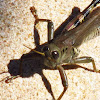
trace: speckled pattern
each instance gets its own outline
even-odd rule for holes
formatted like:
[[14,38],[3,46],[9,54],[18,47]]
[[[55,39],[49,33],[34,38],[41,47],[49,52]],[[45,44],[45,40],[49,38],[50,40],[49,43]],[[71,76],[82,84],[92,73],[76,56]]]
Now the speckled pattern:
[[[35,48],[34,40],[33,35],[34,18],[30,11],[30,7],[33,6],[36,8],[39,18],[49,19],[53,21],[55,29],[68,17],[71,12],[73,7],[78,6],[81,10],[81,11],[85,8],[90,4],[92,0],[0,0],[0,73],[1,73],[8,70],[14,71],[13,74],[17,74],[18,69],[18,67],[16,71],[15,66],[19,67],[18,66],[20,57],[24,54],[25,54],[31,51],[23,45],[26,45],[31,48]],[[33,60],[26,61],[23,65],[25,66],[29,66],[29,70],[27,67],[24,74],[24,78],[20,77],[12,81],[11,83],[7,84],[4,81],[0,82],[0,100],[52,100],[52,96],[51,95],[46,88],[45,85],[47,85],[46,80],[43,83],[43,74],[51,84],[51,88],[54,94],[55,98],[59,98],[58,97],[63,90],[59,73],[57,70],[42,69],[43,65],[40,62],[41,58],[36,57],[38,58],[33,57]],[[61,100],[100,100],[100,74],[98,73],[92,72],[79,68],[80,69],[67,70],[65,71],[67,75],[68,79],[68,83],[69,85],[68,89]],[[88,55],[89,56],[94,57],[97,68],[100,69],[100,36],[90,41],[86,43],[85,43],[80,47],[81,51],[80,56]],[[47,28],[45,23],[39,23],[37,26],[38,30],[39,28],[40,42],[41,44],[45,43],[47,38]],[[0,75],[0,80],[10,75],[9,73],[5,73]],[[92,69],[92,65],[91,63],[89,64],[80,64],[83,66]],[[30,63],[32,62],[34,66],[33,71],[31,67]],[[9,60],[13,60],[12,62]],[[9,66],[11,66],[10,70]]]

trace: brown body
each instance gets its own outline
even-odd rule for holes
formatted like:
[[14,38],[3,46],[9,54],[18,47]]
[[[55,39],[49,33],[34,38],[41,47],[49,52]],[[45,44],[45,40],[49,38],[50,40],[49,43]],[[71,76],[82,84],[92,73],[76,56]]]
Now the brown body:
[[54,44],[56,44],[59,48],[63,48],[65,46],[66,48],[66,45],[70,44],[72,46],[76,47],[80,45],[87,40],[89,40],[95,37],[96,36],[100,35],[100,7],[98,8],[91,13],[85,21],[86,22],[84,22],[79,26],[74,29],[71,30],[71,31],[64,33],[65,34],[59,37],[55,40],[54,39]]
[[46,56],[51,58],[53,59],[52,55],[50,54],[54,51],[56,51],[60,54],[59,55],[58,59],[55,60],[54,58],[54,62],[50,61],[49,59],[45,59],[44,63],[48,66],[54,68],[56,67],[54,66],[64,63],[70,63],[72,62],[73,64],[73,58],[78,56],[76,55],[78,54],[76,50],[75,49],[79,47],[82,43],[95,37],[100,35],[100,7],[99,7],[95,9],[87,18],[82,24],[75,28],[67,32],[66,32],[59,36],[55,39],[49,44],[48,45],[49,50],[48,51],[46,54]]

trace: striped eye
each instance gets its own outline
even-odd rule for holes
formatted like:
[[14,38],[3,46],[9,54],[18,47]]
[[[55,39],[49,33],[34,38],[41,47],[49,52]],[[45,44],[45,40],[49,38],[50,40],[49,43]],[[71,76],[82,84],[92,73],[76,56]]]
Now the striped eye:
[[56,51],[54,51],[52,52],[52,56],[54,59],[58,59],[59,55],[60,54]]

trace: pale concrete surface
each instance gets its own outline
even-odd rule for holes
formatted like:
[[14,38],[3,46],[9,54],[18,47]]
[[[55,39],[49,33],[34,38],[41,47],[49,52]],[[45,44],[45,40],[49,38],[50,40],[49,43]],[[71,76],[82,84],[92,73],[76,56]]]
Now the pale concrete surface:
[[[19,58],[24,54],[29,52],[30,50],[28,49],[24,46],[22,45],[26,45],[31,48],[35,48],[35,46],[33,38],[33,32],[34,20],[35,20],[30,11],[30,7],[33,6],[36,8],[39,18],[43,18],[50,19],[54,22],[54,25],[55,29],[68,17],[71,12],[73,7],[78,6],[81,10],[81,11],[89,5],[92,0],[0,0],[0,73],[1,73],[8,70],[8,64],[10,63],[11,67],[16,66],[18,67],[19,62],[15,61],[15,63],[11,65],[10,60],[17,59],[21,59]],[[41,74],[42,71],[38,67],[44,65],[39,65],[39,59],[37,59],[37,63],[36,64],[34,58],[32,62],[33,62],[35,66],[35,70],[33,70],[33,73],[28,73],[29,75],[25,74],[27,78],[23,78],[21,77],[14,80],[11,83],[7,84],[3,81],[4,82],[0,82],[0,100],[52,100],[52,96],[51,95],[47,90],[43,82],[41,76],[43,76],[36,73],[37,72]],[[79,68],[80,69],[66,70],[66,72],[69,86],[62,99],[63,100],[100,100],[100,74],[98,73],[92,72]],[[92,56],[95,60],[97,68],[100,69],[100,37],[98,37],[84,44],[83,44],[81,48],[82,52],[80,55],[82,56],[87,55]],[[63,90],[59,73],[57,70],[43,70],[43,72],[46,78],[47,78],[51,85],[52,90],[56,99],[57,98]],[[45,23],[41,23],[37,25],[37,26],[39,30],[41,43],[42,44],[46,42],[47,34],[46,27]],[[11,74],[7,73],[6,73],[0,75],[0,80]],[[92,64],[80,64],[83,66],[92,69]],[[29,62],[28,64],[30,64],[30,60]],[[27,63],[25,64],[28,66]],[[13,67],[12,70],[14,70]],[[28,72],[27,70],[26,73]]]

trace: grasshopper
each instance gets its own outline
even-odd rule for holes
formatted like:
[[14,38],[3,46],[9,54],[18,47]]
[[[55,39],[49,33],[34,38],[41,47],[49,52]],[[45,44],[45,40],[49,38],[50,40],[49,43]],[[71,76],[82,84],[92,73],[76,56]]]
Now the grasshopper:
[[[64,70],[63,65],[79,63],[89,63],[91,62],[93,66],[93,70],[96,72],[100,72],[100,70],[97,69],[93,58],[91,57],[76,57],[79,55],[78,48],[82,43],[95,37],[100,35],[100,7],[97,7],[94,11],[93,9],[99,2],[100,4],[100,0],[93,0],[91,4],[82,12],[81,12],[66,25],[60,35],[58,35],[55,39],[54,36],[55,35],[53,23],[51,20],[45,19],[39,19],[36,13],[36,11],[34,7],[31,7],[30,9],[35,18],[35,22],[34,27],[35,28],[37,23],[40,21],[43,22],[47,22],[48,24],[48,43],[42,49],[40,53],[40,51],[32,50],[35,52],[43,56],[44,56],[44,64],[50,68],[53,69],[58,69],[61,77],[63,88],[64,86],[64,89],[60,96],[59,96],[57,100],[60,100],[64,94],[68,87],[68,83],[67,76]],[[12,77],[7,79],[6,82],[10,82],[8,81],[16,78],[20,76],[12,76]],[[30,49],[29,46],[28,48]],[[84,19],[85,17],[85,21]]]

